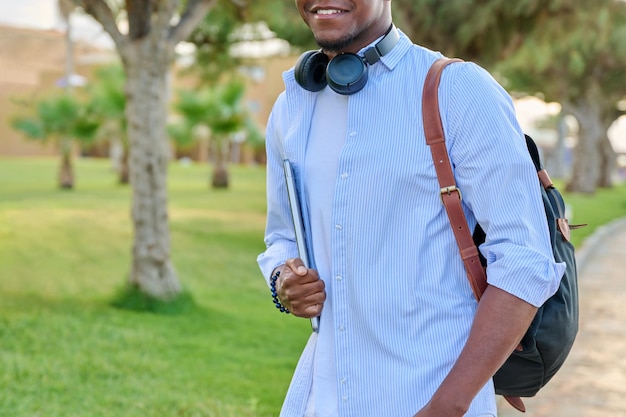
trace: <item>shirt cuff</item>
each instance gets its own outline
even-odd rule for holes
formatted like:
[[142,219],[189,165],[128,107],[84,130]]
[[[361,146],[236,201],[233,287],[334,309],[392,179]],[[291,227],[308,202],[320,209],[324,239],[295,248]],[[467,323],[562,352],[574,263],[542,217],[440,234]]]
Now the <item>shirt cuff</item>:
[[532,249],[511,244],[500,244],[496,247],[492,247],[487,255],[488,262],[487,273],[487,280],[489,284],[499,288],[537,307],[543,305],[548,298],[555,294],[558,289],[566,267],[566,263],[557,263],[552,259]]

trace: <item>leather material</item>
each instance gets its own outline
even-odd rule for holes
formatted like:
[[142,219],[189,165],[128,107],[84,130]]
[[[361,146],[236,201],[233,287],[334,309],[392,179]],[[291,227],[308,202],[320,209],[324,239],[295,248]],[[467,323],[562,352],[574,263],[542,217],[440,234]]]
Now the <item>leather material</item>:
[[570,229],[567,218],[560,218],[558,219],[557,220],[557,226],[563,238],[564,239],[569,242],[571,237]]
[[512,406],[519,411],[525,413],[526,411],[525,405],[523,401],[520,397],[508,396],[503,396],[504,399]]
[[547,172],[545,169],[542,169],[537,173],[542,186],[546,189],[554,186],[552,181]]
[[[426,141],[430,148],[440,186],[442,190],[442,200],[452,225],[452,229],[468,275],[470,284],[477,300],[481,298],[487,286],[486,274],[480,259],[478,250],[474,242],[461,205],[461,195],[457,188],[445,143],[445,137],[439,111],[438,88],[443,70],[446,66],[455,62],[463,62],[459,59],[442,59],[434,63],[426,78],[422,100],[423,123],[426,136]],[[448,192],[443,190],[454,190]]]

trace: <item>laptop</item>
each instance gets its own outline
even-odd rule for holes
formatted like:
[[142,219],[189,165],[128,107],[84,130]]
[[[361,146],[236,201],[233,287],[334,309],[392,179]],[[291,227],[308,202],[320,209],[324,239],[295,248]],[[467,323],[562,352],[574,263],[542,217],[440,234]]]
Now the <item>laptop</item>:
[[[290,209],[293,221],[294,229],[299,256],[307,268],[311,268],[311,263],[309,257],[306,244],[306,238],[302,215],[294,177],[292,165],[288,159],[284,159],[283,162],[284,173],[289,200]],[[311,324],[313,331],[317,332],[319,328],[319,317],[315,317],[311,319]]]

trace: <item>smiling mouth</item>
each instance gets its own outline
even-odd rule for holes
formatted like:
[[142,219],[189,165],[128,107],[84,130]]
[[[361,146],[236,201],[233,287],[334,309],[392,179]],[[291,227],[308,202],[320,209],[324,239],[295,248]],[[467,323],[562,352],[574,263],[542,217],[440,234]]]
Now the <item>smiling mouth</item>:
[[336,15],[345,13],[344,11],[336,9],[319,9],[315,11],[314,14],[325,16]]

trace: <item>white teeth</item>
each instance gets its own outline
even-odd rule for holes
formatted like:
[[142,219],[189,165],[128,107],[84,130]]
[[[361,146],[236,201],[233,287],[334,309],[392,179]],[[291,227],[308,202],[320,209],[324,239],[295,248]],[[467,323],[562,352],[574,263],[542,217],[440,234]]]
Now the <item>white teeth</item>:
[[326,9],[324,10],[319,10],[318,9],[317,14],[327,15],[338,14],[343,13],[339,10],[336,10],[332,9],[330,10]]

